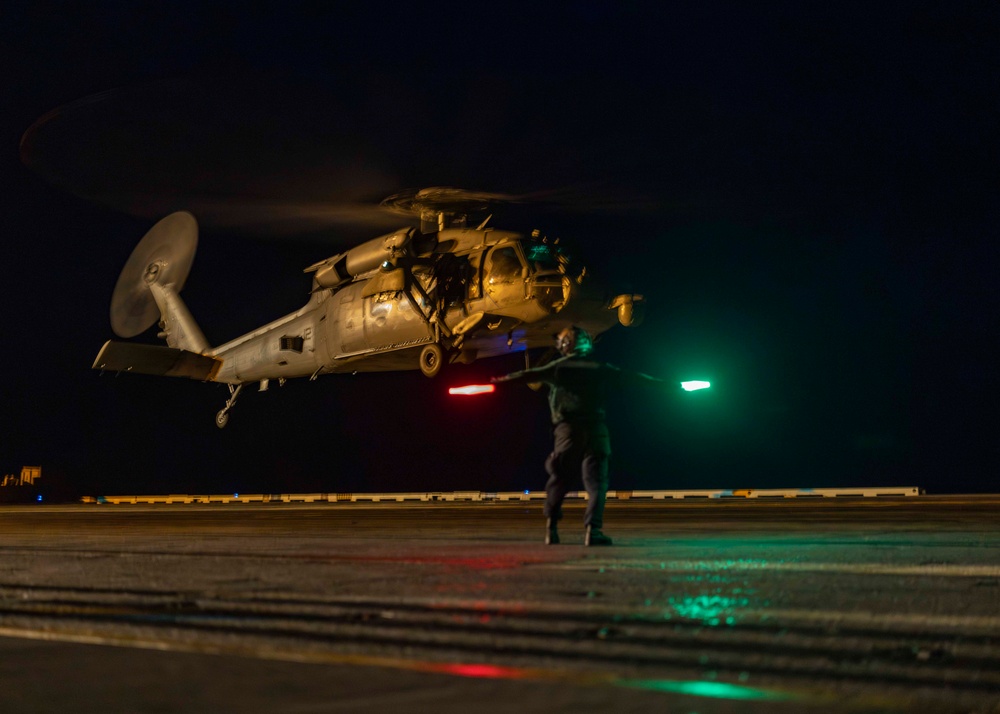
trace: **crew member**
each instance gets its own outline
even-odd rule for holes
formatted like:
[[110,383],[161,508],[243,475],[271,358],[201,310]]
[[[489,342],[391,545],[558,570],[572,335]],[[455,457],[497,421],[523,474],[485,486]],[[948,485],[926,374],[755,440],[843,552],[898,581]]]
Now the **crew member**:
[[556,335],[556,348],[562,356],[544,365],[495,378],[493,382],[514,382],[543,383],[549,387],[548,398],[554,435],[554,447],[545,464],[548,475],[544,513],[547,519],[546,544],[559,544],[558,522],[561,518],[564,498],[579,475],[588,496],[584,520],[586,546],[611,545],[613,540],[603,533],[603,516],[608,484],[608,463],[611,452],[609,434],[605,418],[605,401],[610,390],[632,381],[655,382],[663,381],[639,373],[623,371],[611,365],[590,359],[593,343],[588,332],[573,325],[564,329]]

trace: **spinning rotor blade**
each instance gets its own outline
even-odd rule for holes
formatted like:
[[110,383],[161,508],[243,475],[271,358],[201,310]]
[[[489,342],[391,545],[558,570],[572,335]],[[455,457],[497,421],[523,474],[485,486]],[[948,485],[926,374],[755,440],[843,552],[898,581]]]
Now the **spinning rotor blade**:
[[[112,90],[59,107],[37,120],[25,133],[20,144],[22,162],[45,179],[84,198],[145,219],[157,219],[175,210],[192,211],[202,226],[268,234],[316,231],[325,228],[391,229],[399,226],[401,213],[415,221],[425,212],[470,212],[497,204],[532,204],[533,208],[579,211],[632,210],[590,182],[554,191],[538,191],[538,182],[586,181],[586,168],[573,162],[575,154],[525,133],[522,127],[539,119],[518,106],[483,114],[480,102],[441,113],[438,98],[369,77],[332,77],[319,86],[271,76],[167,81]],[[442,184],[462,186],[502,185],[516,194],[437,188],[399,192],[401,186]]]
[[368,228],[399,227],[400,219],[377,202],[398,188],[399,182],[378,165],[377,137],[359,128],[361,116],[351,120],[336,96],[277,81],[229,82],[216,81],[174,81],[112,90],[57,108],[33,123],[21,140],[22,162],[47,180],[80,196],[142,218],[157,218],[177,209],[192,211],[202,225],[276,232],[308,231],[341,224]]

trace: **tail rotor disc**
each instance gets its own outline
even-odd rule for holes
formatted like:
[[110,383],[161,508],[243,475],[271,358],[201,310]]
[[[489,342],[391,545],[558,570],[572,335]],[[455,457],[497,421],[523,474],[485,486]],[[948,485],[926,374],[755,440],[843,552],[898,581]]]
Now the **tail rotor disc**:
[[178,293],[182,289],[191,267],[197,247],[198,235],[198,226],[193,214],[183,211],[170,214],[155,224],[146,234],[133,251],[121,272],[112,295],[110,313],[112,328],[117,335],[124,338],[134,337],[156,323],[160,316],[158,307],[148,286],[152,283],[171,284]]

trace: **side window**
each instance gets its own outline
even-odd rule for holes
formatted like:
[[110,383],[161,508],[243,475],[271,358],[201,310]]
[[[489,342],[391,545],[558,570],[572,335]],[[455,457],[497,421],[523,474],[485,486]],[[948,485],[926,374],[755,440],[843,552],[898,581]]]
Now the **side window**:
[[484,277],[484,289],[489,296],[498,306],[510,304],[525,298],[526,290],[524,279],[526,267],[522,261],[515,247],[508,245],[494,247],[489,256],[487,267]]
[[513,247],[495,248],[491,255],[487,281],[488,286],[517,283],[522,280],[522,266]]

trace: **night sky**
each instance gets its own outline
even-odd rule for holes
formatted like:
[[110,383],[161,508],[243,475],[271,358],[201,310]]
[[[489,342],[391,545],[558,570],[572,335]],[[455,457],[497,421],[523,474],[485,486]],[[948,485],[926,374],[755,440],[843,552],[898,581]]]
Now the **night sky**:
[[[211,343],[219,344],[304,305],[311,283],[301,269],[386,230],[332,211],[318,220],[296,220],[317,206],[369,205],[406,188],[449,186],[500,192],[553,192],[561,201],[495,211],[494,226],[556,236],[608,284],[647,296],[644,324],[604,334],[597,354],[616,364],[671,379],[710,378],[710,393],[638,390],[612,400],[612,489],[915,486],[937,493],[997,492],[998,456],[998,126],[1000,13],[995,3],[661,3],[417,4],[406,10],[383,3],[6,3],[0,33],[3,224],[3,327],[0,471],[40,464],[52,494],[508,490],[542,488],[550,437],[544,396],[519,387],[472,400],[447,397],[446,388],[520,368],[522,355],[478,362],[427,380],[418,373],[337,375],[244,393],[223,432],[212,421],[228,395],[225,386],[139,376],[100,375],[89,367],[111,330],[107,310],[115,279],[133,247],[158,217],[188,207],[203,219],[199,250],[183,296]],[[62,139],[21,145],[22,136],[43,114],[109,89],[103,99],[58,114]]]

